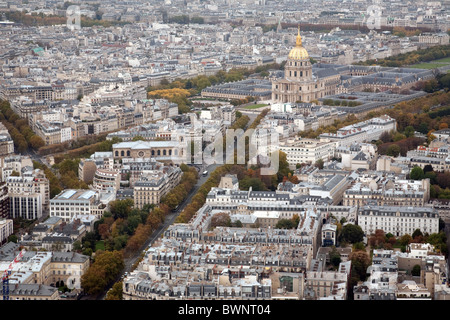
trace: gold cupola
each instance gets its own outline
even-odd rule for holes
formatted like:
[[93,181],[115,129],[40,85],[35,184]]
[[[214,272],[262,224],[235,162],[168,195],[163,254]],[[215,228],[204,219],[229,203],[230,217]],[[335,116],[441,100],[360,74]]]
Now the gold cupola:
[[309,59],[309,55],[307,51],[302,45],[302,39],[300,33],[300,25],[298,28],[298,34],[296,38],[296,45],[290,52],[288,56],[289,59],[298,60],[302,60]]

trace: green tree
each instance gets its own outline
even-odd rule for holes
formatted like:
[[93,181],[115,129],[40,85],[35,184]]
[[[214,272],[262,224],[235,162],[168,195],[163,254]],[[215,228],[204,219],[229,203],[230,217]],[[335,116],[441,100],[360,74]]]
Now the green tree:
[[410,174],[410,179],[415,180],[422,180],[424,177],[424,172],[422,168],[418,166],[416,166],[412,168]]
[[45,145],[45,143],[43,139],[37,135],[34,135],[29,139],[29,143],[32,149],[37,150],[41,147]]
[[134,137],[133,137],[132,141],[145,141],[144,137],[143,137],[139,135]]
[[77,178],[78,176],[78,170],[80,159],[66,159],[57,165],[58,170],[59,168],[59,173],[62,175],[68,174],[70,172],[74,173]]
[[404,131],[404,135],[408,138],[409,137],[413,137],[414,135],[415,130],[414,127],[410,126],[407,126]]
[[364,250],[365,250],[365,246],[363,242],[356,242],[358,243],[354,243],[352,247],[353,251]]
[[342,228],[341,237],[341,241],[352,243],[362,242],[364,238],[364,233],[360,226],[352,224],[347,224]]
[[423,236],[423,234],[420,229],[417,229],[413,232],[412,237],[414,239],[417,237]]
[[352,270],[351,274],[357,278],[357,281],[365,281],[367,277],[367,269],[369,266],[371,262],[370,263],[370,258],[367,253],[366,251],[359,250],[357,251],[353,251],[349,256],[350,261],[351,259],[352,265]]
[[246,177],[245,178],[238,182],[241,190],[249,190],[250,187],[252,187],[252,190],[255,191],[262,191],[267,190],[267,189],[265,185],[261,180],[262,179]]
[[94,261],[86,272],[81,278],[81,285],[84,290],[89,294],[97,294],[103,291],[109,283],[111,283],[120,273],[124,267],[124,261],[121,251],[104,251],[98,253]]
[[329,254],[330,258],[330,262],[334,267],[338,267],[341,262],[342,261],[341,256],[337,250],[336,247],[333,246]]
[[123,285],[122,281],[119,281],[114,284],[111,289],[107,294],[105,300],[122,300],[123,298]]
[[117,200],[110,202],[110,211],[114,218],[114,219],[123,218],[127,218],[133,206],[134,202],[132,199],[126,199],[124,200]]
[[407,234],[406,234],[402,236],[401,236],[399,240],[399,242],[402,246],[406,246],[410,243],[412,242],[412,238],[411,235]]
[[387,149],[386,154],[389,156],[396,157],[400,154],[401,150],[400,146],[399,146],[396,144],[391,144]]
[[315,166],[320,169],[323,169],[324,165],[324,163],[323,159],[319,159],[315,162]]
[[179,200],[174,192],[171,192],[165,197],[164,198],[161,202],[162,202],[169,206],[170,210],[174,210],[178,205],[180,202],[180,200]]
[[180,168],[182,171],[184,173],[189,171],[189,166],[183,163],[180,165]]
[[228,227],[231,226],[231,219],[228,213],[224,212],[222,212],[214,215],[211,219],[211,227],[214,228],[220,226],[224,227]]
[[279,167],[277,175],[278,181],[278,182],[282,182],[283,178],[288,176],[293,173],[292,170],[289,169],[289,164],[287,160],[287,154],[281,151],[279,151]]
[[423,134],[427,134],[429,132],[429,128],[427,123],[423,122],[419,124],[418,129],[417,131]]
[[398,132],[397,132],[394,134],[393,141],[396,142],[404,139],[408,136],[405,136],[405,135]]
[[275,227],[275,228],[280,229],[292,229],[296,227],[294,221],[290,219],[280,219],[277,223]]
[[17,236],[13,234],[14,235],[10,235],[8,238],[8,242],[18,243],[16,242],[18,242],[18,238]]

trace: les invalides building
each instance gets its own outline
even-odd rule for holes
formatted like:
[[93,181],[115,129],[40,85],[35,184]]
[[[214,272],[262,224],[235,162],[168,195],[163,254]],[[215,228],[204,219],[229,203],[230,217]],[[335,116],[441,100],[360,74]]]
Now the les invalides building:
[[334,72],[330,74],[316,74],[313,69],[307,50],[302,45],[302,40],[299,27],[296,39],[296,46],[290,52],[285,67],[283,78],[275,78],[271,79],[272,83],[272,99],[273,103],[288,103],[309,102],[316,100],[325,96],[335,94],[337,86],[340,82],[340,75]]

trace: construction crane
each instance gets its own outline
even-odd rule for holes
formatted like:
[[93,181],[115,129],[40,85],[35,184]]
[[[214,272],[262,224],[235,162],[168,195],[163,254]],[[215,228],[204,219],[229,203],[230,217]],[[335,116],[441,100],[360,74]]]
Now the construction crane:
[[14,266],[16,264],[21,260],[24,255],[26,250],[24,249],[19,252],[19,253],[4,272],[2,276],[3,290],[3,300],[9,300],[9,277]]

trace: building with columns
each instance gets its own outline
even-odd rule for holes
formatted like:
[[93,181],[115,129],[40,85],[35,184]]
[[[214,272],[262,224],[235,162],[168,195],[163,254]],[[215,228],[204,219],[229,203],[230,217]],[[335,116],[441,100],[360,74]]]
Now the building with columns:
[[114,159],[133,158],[153,158],[159,161],[170,161],[175,163],[179,162],[186,162],[186,145],[175,141],[131,141],[129,142],[121,142],[113,145],[113,155]]

